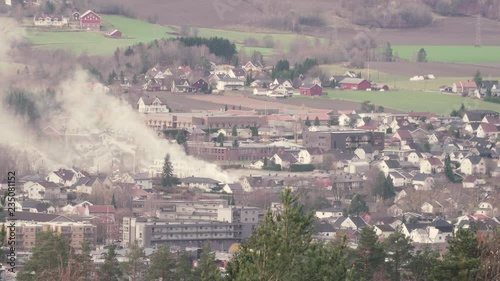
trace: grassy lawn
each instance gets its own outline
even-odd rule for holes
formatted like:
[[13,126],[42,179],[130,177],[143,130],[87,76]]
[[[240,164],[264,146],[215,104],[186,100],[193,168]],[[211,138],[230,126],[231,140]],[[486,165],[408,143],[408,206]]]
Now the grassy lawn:
[[424,48],[427,54],[427,60],[434,62],[444,62],[469,63],[500,62],[500,46],[484,46],[480,47],[468,46],[434,46],[426,45],[428,46],[408,45],[394,45],[392,47],[394,52],[400,57],[411,61],[415,61],[416,55],[421,48]]
[[[118,39],[106,38],[102,32],[61,31],[57,30],[53,31],[39,31],[32,29],[27,32],[26,37],[34,43],[38,47],[44,49],[66,49],[78,54],[86,52],[90,55],[105,55],[113,53],[117,47],[121,48],[142,42],[146,43],[156,39],[173,37],[169,33],[176,31],[168,27],[156,24],[152,24],[139,20],[113,15],[102,15],[102,26],[105,31],[116,29],[120,30],[125,38]],[[198,28],[198,36],[207,37],[224,37],[235,43],[239,49],[243,49],[247,54],[251,54],[255,50],[260,52],[264,55],[271,55],[276,51],[272,48],[256,47],[244,47],[243,43],[246,37],[253,37],[262,42],[263,38],[268,35],[272,37],[275,43],[285,50],[289,49],[291,42],[300,35],[285,33],[267,33],[247,32],[205,28]],[[315,37],[306,36],[312,43]]]
[[[444,85],[451,85],[455,82],[469,80],[473,77],[436,77],[436,79],[419,81],[410,81],[408,76],[403,76],[393,75],[371,69],[370,74],[370,80],[375,83],[386,84],[392,89],[419,91],[434,91],[438,92],[440,87]],[[321,65],[320,68],[330,75],[342,75],[348,70],[353,70],[338,64],[332,64],[330,65]],[[368,70],[366,69],[355,69],[356,73],[361,72],[363,78],[368,78]],[[492,80],[500,80],[500,77],[485,77],[485,79]]]
[[446,94],[404,90],[398,91],[378,92],[354,91],[328,90],[328,97],[357,102],[370,101],[377,105],[381,105],[385,107],[403,111],[416,111],[433,112],[439,114],[448,115],[454,109],[458,109],[462,103],[468,108],[473,109],[486,109],[500,111],[500,105],[477,100],[469,99],[458,96],[446,95]]
[[151,24],[138,20],[118,16],[108,15],[102,15],[102,23],[108,30],[115,29],[119,29],[126,38],[118,39],[106,38],[103,33],[95,32],[81,32],[77,31],[69,32],[61,32],[55,31],[51,32],[39,31],[31,31],[27,33],[27,38],[40,47],[46,49],[63,49],[70,50],[78,54],[86,52],[90,55],[105,55],[113,53],[117,47],[121,48],[142,42],[146,43],[158,38],[169,37],[168,32],[173,32],[169,28],[159,25]]

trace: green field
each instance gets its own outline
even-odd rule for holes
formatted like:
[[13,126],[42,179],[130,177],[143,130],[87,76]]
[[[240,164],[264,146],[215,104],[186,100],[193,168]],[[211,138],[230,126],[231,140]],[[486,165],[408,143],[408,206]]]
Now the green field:
[[428,45],[424,46],[412,45],[396,45],[392,46],[394,54],[396,54],[400,57],[407,60],[412,61],[416,61],[416,55],[421,48],[425,49],[427,56],[427,60],[431,62],[444,62],[467,63],[477,63],[496,62],[500,62],[500,46],[484,46],[480,47],[468,46],[434,46]]
[[[419,81],[410,81],[408,76],[404,76],[392,75],[372,69],[369,73],[369,79],[375,83],[386,84],[392,89],[418,91],[434,91],[439,92],[439,88],[444,85],[451,85],[455,82],[460,81],[464,81],[472,79],[472,77],[436,77],[436,79]],[[330,65],[320,65],[320,68],[328,75],[341,75],[351,69],[338,64],[332,64]],[[359,71],[364,79],[368,79],[368,70],[366,69],[360,69],[354,70],[358,73]],[[493,77],[489,76],[483,78],[489,80],[500,80],[500,77]]]
[[[54,31],[39,31],[32,29],[28,30],[25,36],[39,48],[52,50],[57,49],[66,49],[78,54],[86,52],[90,55],[105,55],[113,53],[117,47],[121,48],[142,42],[146,43],[158,38],[170,38],[175,30],[158,24],[152,24],[142,21],[121,16],[109,15],[102,15],[102,26],[107,30],[119,29],[126,38],[116,39],[110,38],[106,38],[102,32],[68,31],[52,30]],[[274,42],[284,50],[288,49],[292,41],[301,35],[281,33],[262,33],[204,28],[198,28],[198,36],[209,37],[223,37],[228,39],[236,44],[239,50],[243,49],[245,53],[250,54],[255,50],[260,52],[264,55],[269,55],[274,53],[274,49],[270,48],[256,47],[244,47],[243,43],[246,38],[253,37],[261,42],[265,36],[272,36]],[[314,38],[310,36],[304,37],[312,42]]]
[[94,32],[82,32],[76,31],[72,32],[54,31],[49,32],[43,31],[31,31],[27,33],[27,38],[40,48],[49,49],[64,49],[69,50],[78,54],[86,52],[90,55],[104,55],[113,53],[117,47],[125,47],[142,42],[146,43],[158,38],[169,37],[168,32],[173,32],[170,28],[120,16],[104,15],[102,24],[109,29],[119,29],[126,38],[119,39],[107,38],[102,33]]
[[385,92],[365,91],[355,91],[329,90],[328,97],[357,102],[370,101],[377,105],[381,105],[385,107],[403,111],[416,111],[433,112],[439,114],[448,115],[454,109],[458,109],[462,103],[469,109],[485,109],[494,110],[500,112],[500,105],[473,99],[439,93],[435,93],[415,91],[389,91]]

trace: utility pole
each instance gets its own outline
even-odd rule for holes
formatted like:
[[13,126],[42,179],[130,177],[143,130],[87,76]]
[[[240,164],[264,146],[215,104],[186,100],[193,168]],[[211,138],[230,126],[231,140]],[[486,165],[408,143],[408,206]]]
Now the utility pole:
[[480,47],[482,45],[481,34],[481,16],[478,12],[476,24],[476,38],[475,47]]

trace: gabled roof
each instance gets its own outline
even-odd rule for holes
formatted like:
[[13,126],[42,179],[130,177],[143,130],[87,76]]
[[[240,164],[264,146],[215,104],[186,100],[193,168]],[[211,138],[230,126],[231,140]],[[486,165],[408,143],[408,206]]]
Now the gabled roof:
[[59,169],[59,170],[54,172],[55,174],[65,181],[71,181],[75,175],[75,173],[73,171],[65,169]]
[[392,160],[384,160],[384,161],[390,170],[391,169],[396,169],[401,167],[400,163],[398,162],[400,161]]
[[383,232],[394,232],[395,229],[389,225],[376,225],[373,227],[375,227],[379,229]]
[[432,157],[427,159],[426,159],[431,165],[432,166],[443,166],[443,164],[441,160],[437,158]]
[[164,96],[142,96],[139,98],[140,100],[141,98],[145,105],[152,105],[155,100],[158,99],[162,105],[167,105],[167,98]]
[[335,232],[335,230],[334,226],[328,223],[324,222],[316,222],[314,225],[314,229],[315,233],[333,232]]
[[310,89],[316,86],[322,88],[321,86],[316,84],[310,83],[306,84],[305,84],[299,87],[302,89]]
[[408,140],[413,140],[413,136],[412,136],[410,131],[406,130],[399,130],[394,134],[397,134],[400,138],[401,140],[405,140],[410,141]]
[[95,12],[91,10],[89,10],[85,12],[86,13],[81,14],[80,18],[82,18],[91,13],[93,13],[100,19],[102,18]]
[[38,181],[35,183],[37,183],[44,187],[45,188],[57,188],[62,187],[59,184],[51,182],[45,181]]
[[186,177],[179,180],[183,183],[192,183],[211,184],[218,184],[221,182],[210,178],[196,177]]
[[495,133],[499,132],[498,128],[494,124],[482,123],[481,122],[480,126],[485,133]]
[[474,165],[475,165],[479,164],[482,159],[482,157],[478,156],[472,156],[465,158],[467,159]]
[[66,221],[70,222],[75,221],[65,216],[60,215],[56,214],[34,213],[30,212],[15,212],[14,218],[19,221],[26,221],[41,222],[62,221]]
[[348,77],[343,79],[338,83],[341,84],[359,84],[364,81],[366,81],[365,79],[357,78],[352,78]]
[[458,81],[460,82],[456,82],[457,87],[472,88],[477,88],[477,84],[473,81]]
[[413,181],[424,181],[430,177],[432,178],[432,176],[428,174],[420,173],[416,174],[413,178]]
[[232,71],[236,77],[239,77],[246,76],[246,73],[244,69],[240,68],[235,68],[233,69],[232,70]]

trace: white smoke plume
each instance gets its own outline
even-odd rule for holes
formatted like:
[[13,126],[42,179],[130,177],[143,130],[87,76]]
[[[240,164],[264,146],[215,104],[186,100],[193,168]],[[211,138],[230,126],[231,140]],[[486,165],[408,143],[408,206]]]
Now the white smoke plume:
[[[103,85],[93,82],[84,70],[76,70],[72,78],[52,87],[56,93],[54,107],[47,112],[42,112],[39,131],[34,130],[24,118],[15,115],[4,102],[7,96],[9,80],[7,73],[0,66],[0,92],[0,125],[3,131],[0,137],[0,145],[7,145],[16,153],[24,155],[32,170],[51,170],[74,167],[90,170],[97,168],[98,172],[116,172],[110,169],[116,161],[133,162],[134,171],[151,171],[151,167],[161,170],[162,160],[169,152],[176,173],[186,176],[208,177],[225,182],[231,182],[229,176],[216,165],[186,155],[182,147],[159,137],[156,132],[148,127],[141,116],[126,102],[106,92]],[[18,28],[14,21],[0,27],[0,63],[11,62],[11,45],[20,35],[19,31],[11,32]],[[62,133],[64,141],[55,142],[41,130],[49,126]],[[134,155],[127,158],[122,155]],[[14,74],[9,79],[16,79]],[[152,166],[156,159],[156,167]],[[0,23],[4,23],[2,17]]]

